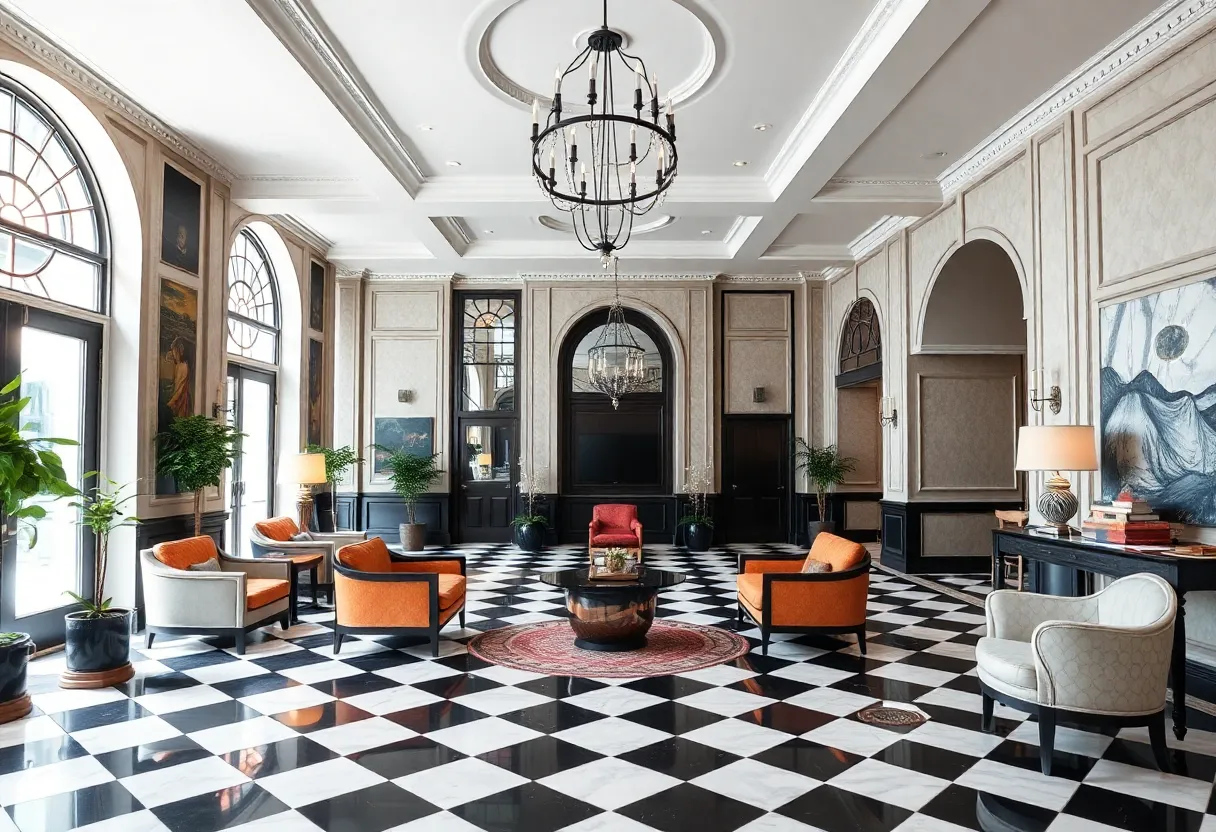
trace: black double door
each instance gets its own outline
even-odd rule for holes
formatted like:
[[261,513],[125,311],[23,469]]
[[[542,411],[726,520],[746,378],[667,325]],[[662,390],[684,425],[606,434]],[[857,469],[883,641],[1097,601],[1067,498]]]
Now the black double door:
[[728,417],[724,421],[723,476],[722,491],[725,540],[729,543],[758,542],[783,542],[788,540],[790,496],[790,425],[788,416]]
[[517,441],[517,420],[512,417],[463,417],[458,420],[457,452],[454,458],[460,461],[455,476],[459,541],[468,542],[508,542],[512,540],[513,492],[517,479],[513,460],[518,456]]

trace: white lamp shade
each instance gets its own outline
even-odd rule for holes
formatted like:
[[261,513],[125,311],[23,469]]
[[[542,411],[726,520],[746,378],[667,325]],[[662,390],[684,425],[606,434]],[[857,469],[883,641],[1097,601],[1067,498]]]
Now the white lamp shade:
[[305,485],[313,485],[325,483],[326,479],[325,456],[319,453],[299,453],[288,457],[285,461],[284,469],[282,478],[284,482]]
[[1094,427],[1087,425],[1046,425],[1042,426],[1024,426],[1019,429],[1015,469],[1021,471],[1092,471],[1098,469]]

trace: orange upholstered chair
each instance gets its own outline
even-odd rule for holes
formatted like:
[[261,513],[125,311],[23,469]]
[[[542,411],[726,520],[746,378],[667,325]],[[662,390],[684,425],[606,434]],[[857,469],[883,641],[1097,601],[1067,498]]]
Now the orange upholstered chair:
[[363,542],[345,546],[338,550],[334,570],[336,602],[333,653],[338,654],[344,635],[364,633],[425,636],[429,638],[433,657],[438,655],[438,638],[440,629],[457,614],[462,628],[465,621],[465,557],[450,555],[428,555],[424,557],[394,556],[380,537],[373,537]]
[[642,525],[638,519],[636,506],[627,504],[601,504],[593,507],[593,515],[589,527],[589,548],[621,547],[638,550],[639,558],[642,545]]
[[[738,597],[737,619],[741,623],[744,613],[760,627],[762,639],[762,653],[766,654],[770,634],[774,632],[818,633],[856,633],[861,654],[866,650],[865,627],[870,565],[870,556],[862,545],[822,531],[816,538],[809,555],[740,554],[737,581]],[[830,571],[804,572],[803,567],[813,560],[830,567]]]

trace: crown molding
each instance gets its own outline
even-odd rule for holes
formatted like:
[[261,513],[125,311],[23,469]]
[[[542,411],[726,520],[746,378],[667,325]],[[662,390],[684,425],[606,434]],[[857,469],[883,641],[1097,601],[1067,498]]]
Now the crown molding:
[[770,246],[761,256],[760,260],[806,260],[833,261],[838,260],[851,261],[853,256],[847,246],[829,243],[805,243],[801,244],[779,245]]
[[[416,195],[416,201],[421,204],[444,203],[535,203],[539,205],[551,205],[550,199],[541,191],[533,177],[526,175],[478,176],[440,175],[429,178]],[[770,204],[774,201],[772,193],[761,178],[753,176],[680,176],[665,196],[666,203],[749,203]]]
[[1132,69],[1188,43],[1216,13],[1216,0],[1169,0],[1008,121],[943,173],[938,179],[944,198],[948,199],[988,169],[1058,115],[1078,105],[1117,80],[1126,78]]
[[415,197],[426,180],[420,166],[414,159],[402,133],[385,113],[359,74],[307,0],[248,0],[249,5],[294,57],[342,114],[360,137],[411,196]]
[[888,238],[917,222],[918,217],[889,216],[881,219],[848,244],[848,248],[854,261],[860,261],[886,243]]
[[490,275],[482,276],[456,275],[453,280],[453,285],[468,286],[489,286],[518,285],[524,282],[521,275],[514,275],[494,276]]
[[822,281],[830,284],[834,282],[852,271],[854,267],[835,266],[824,270],[822,273]]
[[365,280],[375,283],[407,282],[412,283],[439,283],[450,284],[456,279],[454,273],[380,273],[365,269],[361,274]]
[[928,208],[936,208],[942,204],[942,192],[938,180],[899,179],[877,179],[840,177],[831,179],[812,200],[817,203],[922,203]]
[[366,279],[370,270],[355,270],[340,266],[335,267],[335,275],[337,279]]
[[160,119],[141,106],[128,94],[99,70],[68,50],[66,46],[42,30],[20,9],[6,5],[0,8],[0,36],[41,63],[53,69],[56,75],[67,79],[77,87],[116,111],[209,175],[227,185],[231,185],[238,177],[229,169],[199,147],[175,131]]
[[301,239],[314,250],[319,252],[324,256],[328,256],[329,249],[333,246],[332,242],[303,222],[288,214],[271,214],[270,219],[287,231]]
[[[706,283],[715,281],[720,276],[716,273],[639,273],[637,274],[618,274],[617,279],[621,282],[697,282]],[[582,282],[612,282],[613,276],[607,272],[597,273],[520,273],[519,278],[526,282],[557,283]]]
[[801,272],[796,274],[772,275],[731,275],[725,274],[718,277],[717,282],[724,284],[741,284],[745,285],[766,284],[801,285],[812,279],[819,272]]
[[465,221],[459,217],[445,217],[429,217],[432,223],[449,244],[458,256],[463,257],[474,240],[474,236]]

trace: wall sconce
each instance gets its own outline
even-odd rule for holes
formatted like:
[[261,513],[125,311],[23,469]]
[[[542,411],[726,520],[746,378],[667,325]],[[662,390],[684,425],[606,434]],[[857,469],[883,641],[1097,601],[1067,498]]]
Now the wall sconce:
[[221,383],[217,385],[215,400],[212,406],[212,419],[218,419],[221,414],[225,413],[226,409],[226,403],[224,397],[224,385]]
[[766,400],[766,391],[765,387],[762,386],[753,388],[752,397],[752,403],[764,403]]
[[397,392],[398,403],[411,403],[414,399],[414,391],[406,389],[399,389]]
[[884,426],[897,426],[898,422],[898,414],[893,397],[882,397],[881,404],[880,425]]
[[1058,383],[1058,373],[1053,370],[1052,379],[1053,383],[1048,390],[1048,395],[1044,397],[1039,395],[1041,391],[1039,386],[1043,376],[1043,369],[1031,371],[1031,381],[1029,401],[1031,408],[1037,412],[1042,412],[1044,402],[1048,403],[1048,407],[1053,414],[1059,414],[1062,409],[1062,393]]

